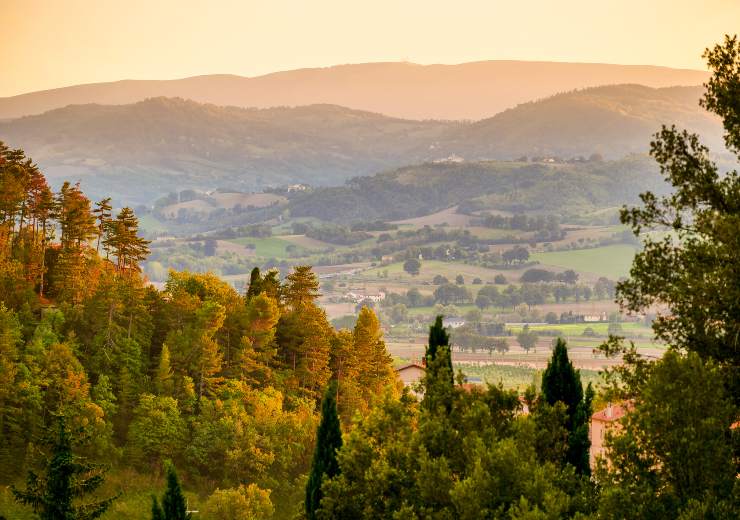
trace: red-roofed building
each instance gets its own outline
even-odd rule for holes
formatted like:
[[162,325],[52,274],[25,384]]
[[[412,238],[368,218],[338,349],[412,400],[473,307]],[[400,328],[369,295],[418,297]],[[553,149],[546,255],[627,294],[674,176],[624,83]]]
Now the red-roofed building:
[[412,391],[415,386],[421,380],[425,373],[425,367],[421,364],[412,362],[397,368],[396,373],[399,379],[403,382],[404,386],[411,387]]
[[620,419],[625,416],[627,410],[626,406],[621,404],[615,405],[609,403],[606,408],[597,412],[592,415],[589,435],[591,443],[590,452],[590,464],[593,469],[598,457],[606,457],[605,437],[608,430],[621,427]]

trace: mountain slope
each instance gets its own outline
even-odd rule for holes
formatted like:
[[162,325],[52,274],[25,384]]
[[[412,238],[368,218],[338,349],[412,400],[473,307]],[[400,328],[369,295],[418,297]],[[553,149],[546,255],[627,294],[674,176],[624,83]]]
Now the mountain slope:
[[44,170],[51,180],[80,179],[91,194],[113,192],[118,200],[136,203],[148,202],[174,189],[227,187],[245,190],[258,190],[266,186],[300,182],[316,185],[340,183],[349,178],[424,159],[416,150],[426,150],[424,143],[432,142],[457,123],[409,121],[328,105],[256,110],[206,105],[180,99],[156,98],[129,105],[76,105],[0,124],[0,138],[11,146],[23,148]]
[[81,85],[0,98],[0,119],[12,118],[39,113],[73,104],[127,104],[158,96],[177,97],[221,105],[263,108],[277,106],[294,106],[316,104],[333,104],[405,118],[418,119],[482,119],[522,103],[578,88],[610,84],[633,83],[654,87],[701,84],[707,79],[707,72],[651,66],[513,61],[484,61],[452,65],[418,65],[410,63],[369,63],[287,71],[251,78],[229,75],[208,75],[175,80],[133,80]]
[[704,87],[677,87],[657,89],[629,84],[598,87],[559,94],[543,100],[523,104],[490,118],[466,126],[453,129],[440,142],[437,150],[440,155],[456,153],[470,159],[479,158],[513,158],[523,155],[571,157],[596,153],[612,158],[617,158],[629,153],[642,153],[648,151],[651,137],[664,124],[672,124],[699,133],[707,144],[717,150],[722,145],[720,122],[717,118],[699,107],[698,102]]
[[11,146],[24,148],[54,181],[79,179],[92,195],[112,192],[120,203],[148,203],[173,190],[190,188],[204,190],[220,188],[248,191],[283,184],[339,185],[348,179],[411,164],[439,160],[455,153],[470,162],[485,159],[508,160],[522,156],[557,156],[565,159],[599,153],[608,159],[648,152],[651,136],[664,123],[674,123],[698,132],[714,151],[721,150],[721,127],[718,121],[696,105],[702,89],[696,87],[655,89],[634,85],[617,85],[576,91],[525,104],[476,123],[404,120],[332,105],[316,105],[293,108],[249,109],[201,104],[180,99],[156,98],[129,105],[78,105],[0,123],[0,138]]

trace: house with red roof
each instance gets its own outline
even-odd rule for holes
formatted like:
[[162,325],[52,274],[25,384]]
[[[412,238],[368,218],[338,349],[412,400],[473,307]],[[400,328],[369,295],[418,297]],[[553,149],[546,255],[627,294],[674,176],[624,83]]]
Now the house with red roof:
[[607,457],[605,444],[606,432],[622,427],[620,421],[625,415],[627,411],[626,405],[608,403],[607,407],[593,414],[591,418],[591,423],[589,432],[589,436],[591,443],[589,458],[591,467],[594,468],[598,457]]

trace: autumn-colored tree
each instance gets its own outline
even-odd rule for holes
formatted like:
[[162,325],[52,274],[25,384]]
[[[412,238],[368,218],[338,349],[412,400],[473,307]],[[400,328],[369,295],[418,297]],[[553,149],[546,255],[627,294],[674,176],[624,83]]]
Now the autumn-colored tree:
[[344,424],[348,425],[355,411],[366,409],[362,390],[359,385],[358,377],[361,370],[351,331],[343,329],[334,334],[331,344],[331,356],[330,361],[333,379],[337,381],[337,392],[336,399],[338,412]]
[[333,335],[333,330],[327,319],[324,311],[312,303],[306,303],[296,309],[292,310],[281,316],[277,326],[276,335],[276,341],[278,348],[278,356],[283,368],[288,371],[287,381],[296,389],[315,399],[319,399],[325,386],[331,375],[331,370],[329,365],[330,357],[331,339]]
[[181,376],[186,374],[195,382],[198,397],[202,398],[205,392],[212,392],[221,379],[218,375],[221,369],[222,354],[214,337],[219,328],[223,325],[225,315],[223,306],[215,302],[207,300],[200,305],[195,311],[193,321],[181,329],[172,331],[167,337],[166,344],[170,346],[173,364],[174,368],[179,371]]
[[289,307],[296,309],[313,302],[320,296],[318,279],[310,266],[306,265],[294,267],[294,271],[287,276],[285,285],[282,290],[283,300]]
[[125,206],[118,214],[115,219],[106,223],[106,237],[103,242],[107,251],[116,257],[116,268],[119,272],[138,271],[140,262],[146,259],[149,254],[148,241],[138,236],[138,220],[131,208]]
[[58,297],[74,304],[81,302],[85,292],[89,289],[88,264],[90,260],[86,254],[86,243],[96,234],[95,219],[90,210],[90,202],[80,189],[79,184],[71,185],[66,181],[57,196],[56,205],[56,216],[61,230],[60,241],[60,248],[56,266],[54,281],[55,290]]
[[261,293],[249,299],[246,305],[246,332],[242,338],[242,347],[239,357],[239,362],[241,374],[245,381],[253,385],[263,385],[272,381],[272,364],[277,351],[274,341],[276,326],[279,319],[279,311],[277,302],[265,294]]
[[353,333],[353,343],[359,369],[357,382],[363,394],[363,399],[368,403],[372,402],[378,397],[382,396],[384,389],[392,385],[396,379],[391,356],[387,351],[378,319],[373,310],[365,306],[360,311]]
[[[99,254],[101,241],[107,232],[107,228],[111,219],[112,214],[111,197],[107,197],[95,203],[95,209],[92,211],[97,221],[97,237],[96,250]],[[106,258],[108,253],[106,249]]]
[[173,396],[174,388],[173,374],[170,362],[170,355],[168,346],[164,344],[161,351],[159,363],[155,374],[154,383],[155,388],[159,396]]

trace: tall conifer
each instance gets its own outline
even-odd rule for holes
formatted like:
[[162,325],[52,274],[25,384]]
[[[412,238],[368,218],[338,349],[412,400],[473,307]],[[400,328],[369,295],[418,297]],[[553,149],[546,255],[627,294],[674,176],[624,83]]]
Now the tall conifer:
[[449,336],[443,325],[443,316],[438,315],[434,324],[430,328],[429,338],[425,358],[428,370],[435,370],[441,363],[433,363],[439,358],[445,361],[441,364],[449,368],[450,382],[454,385],[454,375],[452,367],[450,341]]
[[561,401],[567,408],[568,450],[565,461],[573,465],[579,473],[589,473],[588,454],[590,444],[588,437],[588,422],[590,418],[591,400],[593,396],[593,390],[588,391],[585,400],[579,371],[575,369],[568,356],[566,343],[558,337],[552,356],[542,376],[542,396],[550,406]]
[[55,433],[48,432],[49,437],[47,441],[52,451],[47,461],[44,475],[38,475],[32,471],[28,473],[26,490],[12,489],[13,495],[18,502],[31,506],[38,515],[41,520],[70,520],[79,518],[92,519],[98,518],[106,511],[117,496],[102,500],[76,504],[82,497],[96,490],[103,482],[103,471],[100,466],[91,464],[74,455],[72,451],[72,437],[66,425],[65,417],[61,414],[58,418]]
[[337,457],[337,452],[342,445],[341,429],[336,404],[336,382],[331,382],[326,389],[322,404],[322,415],[317,434],[316,447],[314,452],[311,470],[307,484],[305,504],[306,515],[309,520],[315,520],[322,496],[321,487],[324,480],[331,478],[340,473]]
[[167,465],[167,487],[162,498],[162,510],[165,520],[185,520],[192,517],[187,511],[186,503],[174,465],[170,464]]
[[156,496],[153,495],[152,497],[151,520],[165,520],[164,512],[163,511]]

